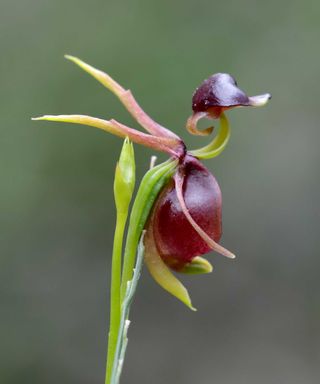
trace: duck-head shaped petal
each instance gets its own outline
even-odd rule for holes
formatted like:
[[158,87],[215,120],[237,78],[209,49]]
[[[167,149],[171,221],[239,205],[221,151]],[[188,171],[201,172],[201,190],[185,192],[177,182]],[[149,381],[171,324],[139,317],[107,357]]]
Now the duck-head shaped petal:
[[205,117],[213,119],[219,118],[224,111],[234,107],[245,106],[264,106],[272,96],[268,93],[250,97],[238,87],[236,80],[231,75],[224,73],[218,73],[211,76],[202,83],[196,90],[193,95],[192,102],[193,115],[188,119],[187,128],[191,133],[204,135],[210,133],[212,129],[207,129],[203,131],[197,130],[196,125],[199,119]]

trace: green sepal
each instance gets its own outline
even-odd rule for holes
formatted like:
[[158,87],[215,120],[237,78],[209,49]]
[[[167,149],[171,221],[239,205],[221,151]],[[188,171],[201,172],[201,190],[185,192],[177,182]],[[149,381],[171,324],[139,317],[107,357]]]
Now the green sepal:
[[164,289],[172,295],[179,299],[183,303],[191,309],[191,310],[196,311],[196,310],[192,305],[190,297],[187,290],[181,282],[175,277],[171,271],[163,261],[157,250],[153,236],[152,221],[146,233],[145,240],[145,250],[144,259],[150,273],[156,282]]
[[180,273],[189,274],[202,274],[211,273],[213,269],[213,266],[205,259],[199,256],[197,256],[189,263],[185,264],[185,266],[180,270],[179,271]]

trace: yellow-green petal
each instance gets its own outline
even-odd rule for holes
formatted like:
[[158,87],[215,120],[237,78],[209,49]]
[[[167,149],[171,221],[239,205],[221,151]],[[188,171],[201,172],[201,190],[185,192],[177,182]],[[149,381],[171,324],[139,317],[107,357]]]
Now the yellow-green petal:
[[213,267],[209,261],[199,256],[196,256],[191,262],[184,265],[184,266],[179,272],[187,274],[204,274],[211,273],[213,269]]

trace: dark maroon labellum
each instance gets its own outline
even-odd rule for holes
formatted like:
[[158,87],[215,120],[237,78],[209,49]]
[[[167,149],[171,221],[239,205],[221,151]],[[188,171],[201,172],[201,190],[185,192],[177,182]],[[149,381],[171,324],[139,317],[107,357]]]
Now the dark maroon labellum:
[[[164,189],[160,195],[154,208],[154,213],[153,230],[156,246],[161,257],[168,266],[176,270],[181,269],[185,264],[190,262],[195,257],[210,252],[211,248],[208,245],[199,235],[189,222],[184,213],[178,200],[174,181],[172,180]],[[182,163],[179,167],[178,172],[184,173],[183,194],[186,206],[193,219],[215,242],[219,241],[222,233],[221,216],[221,207],[222,201],[220,188],[214,176],[194,157],[187,155]]]
[[194,93],[192,101],[192,108],[194,112],[206,112],[209,110],[215,117],[219,117],[222,111],[231,107],[240,106],[246,106],[250,105],[249,97],[240,89],[239,89],[235,80],[231,75],[223,73],[217,73],[205,80]]

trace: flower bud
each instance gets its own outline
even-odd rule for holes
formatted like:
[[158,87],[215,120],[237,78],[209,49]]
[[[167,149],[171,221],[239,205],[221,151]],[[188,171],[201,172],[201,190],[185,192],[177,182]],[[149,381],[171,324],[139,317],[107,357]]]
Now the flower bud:
[[128,209],[133,193],[135,184],[135,162],[133,145],[127,137],[123,144],[119,160],[116,167],[115,177],[114,184],[114,192],[116,207],[118,212],[126,213]]

